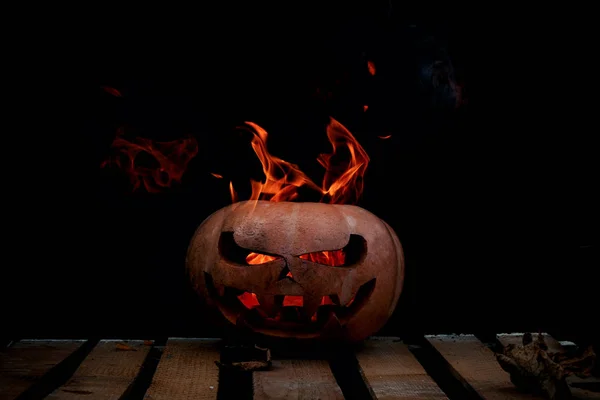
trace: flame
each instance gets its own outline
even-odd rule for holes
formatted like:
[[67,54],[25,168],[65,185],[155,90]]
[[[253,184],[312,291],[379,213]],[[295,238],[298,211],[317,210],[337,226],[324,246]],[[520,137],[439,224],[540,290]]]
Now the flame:
[[238,201],[238,197],[236,192],[233,186],[233,182],[231,181],[230,180],[229,187],[230,193],[232,200],[234,203]]
[[343,250],[336,250],[332,251],[323,251],[306,254],[300,256],[301,259],[309,260],[309,261],[321,264],[332,266],[340,266],[344,265],[345,261],[345,254]]
[[368,70],[370,75],[374,76],[376,72],[376,68],[374,62],[372,61],[368,61],[367,64]]
[[[198,145],[195,138],[189,137],[167,142],[158,142],[150,139],[137,137],[129,141],[123,137],[124,131],[120,128],[111,146],[118,153],[102,163],[101,167],[115,165],[125,171],[131,182],[134,191],[143,186],[148,192],[155,193],[159,192],[164,188],[170,187],[174,181],[180,183],[189,162],[198,154]],[[137,158],[141,153],[145,153],[153,158],[158,165],[154,166],[146,166],[137,164]]]
[[[329,154],[321,154],[318,159],[319,163],[324,167],[326,171],[322,185],[322,193],[330,197],[328,203],[337,204],[355,204],[363,193],[363,178],[369,163],[369,158],[366,152],[349,131],[339,122],[332,118],[327,128],[327,136],[333,148],[333,152]],[[344,161],[340,159],[343,155],[345,148],[349,156],[349,160]]]
[[272,261],[278,258],[273,256],[263,254],[255,253],[254,252],[249,254],[246,258],[246,262],[251,265],[260,264],[261,264]]
[[379,138],[384,140],[387,139],[391,138],[393,136],[390,134],[388,135],[382,136],[378,136]]
[[329,154],[322,154],[316,159],[325,169],[325,174],[321,187],[316,184],[296,165],[281,159],[270,154],[267,149],[267,133],[263,128],[252,122],[246,122],[244,127],[254,134],[251,145],[261,164],[265,178],[264,182],[252,181],[252,192],[249,200],[292,201],[298,198],[298,188],[305,187],[321,193],[322,197],[321,201],[334,204],[342,204],[355,203],[360,197],[363,191],[363,177],[369,162],[369,157],[363,148],[348,130],[335,119],[331,118],[326,130],[329,141],[333,148],[333,152]]
[[258,307],[259,303],[256,294],[247,292],[245,292],[238,296],[238,299],[248,308]]
[[[260,305],[256,294],[249,292],[245,292],[237,296],[240,301],[248,308],[256,307]],[[282,306],[288,306],[303,307],[303,296],[284,296]],[[321,301],[320,305],[331,305],[335,304],[330,298],[329,296],[324,296]],[[352,301],[347,304],[350,305]]]

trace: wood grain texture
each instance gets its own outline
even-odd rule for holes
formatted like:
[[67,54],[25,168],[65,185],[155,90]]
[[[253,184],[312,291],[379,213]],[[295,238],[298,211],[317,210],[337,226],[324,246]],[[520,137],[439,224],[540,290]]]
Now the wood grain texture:
[[537,397],[519,392],[511,382],[509,374],[502,369],[497,361],[493,352],[489,349],[473,335],[450,335],[446,336],[425,337],[448,362],[483,398],[491,400],[524,399],[542,399],[542,397]]
[[24,340],[16,343],[10,347],[0,350],[0,400],[14,399],[37,381],[53,367],[65,359],[86,342],[84,341],[59,341],[55,340],[43,341],[36,341]]
[[57,400],[67,400],[84,398],[91,400],[103,400],[107,399],[118,400],[123,394],[136,377],[151,347],[142,341],[111,341],[100,341],[67,383],[54,391],[46,399]]
[[[570,376],[566,380],[569,385],[572,395],[577,399],[585,400],[600,399],[600,393],[587,390],[573,385],[575,384],[589,382],[599,382],[598,378],[592,377],[586,379],[582,379],[575,376]],[[503,346],[510,344],[522,344],[522,334],[502,334],[497,335],[498,339]],[[550,352],[565,352],[565,350],[559,342],[551,336],[543,332],[543,336]],[[534,341],[536,337],[536,334],[534,334]]]
[[217,396],[219,370],[215,362],[221,358],[217,345],[219,340],[209,339],[169,339],[166,346],[150,386],[144,399],[151,400],[182,400],[186,399],[205,400],[215,400]]
[[356,357],[359,362],[362,373],[365,380],[378,400],[413,399],[444,399],[448,398],[423,368],[405,344],[396,341],[392,338],[372,338],[365,342],[365,347],[356,353]]
[[284,399],[288,400],[305,399],[336,400],[343,400],[344,397],[330,369],[328,361],[322,360],[313,360],[296,359],[292,360],[274,360],[272,369],[268,371],[253,372],[254,400],[265,400]]

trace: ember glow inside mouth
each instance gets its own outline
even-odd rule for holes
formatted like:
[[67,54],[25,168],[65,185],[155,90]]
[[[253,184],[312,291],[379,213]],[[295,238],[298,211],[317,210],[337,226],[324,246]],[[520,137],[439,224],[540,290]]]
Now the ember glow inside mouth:
[[343,324],[364,305],[374,290],[375,284],[375,278],[360,287],[355,296],[344,305],[340,303],[339,297],[335,294],[326,295],[316,299],[309,297],[294,295],[262,295],[229,287],[213,284],[212,276],[206,272],[205,276],[207,288],[227,319],[234,323],[243,322],[252,326],[270,329],[297,330],[310,330],[319,329],[334,319]]
[[[271,314],[271,318],[277,321],[284,321],[291,318],[293,320],[302,320],[303,317],[310,317],[310,322],[317,322],[319,314],[319,310],[324,306],[333,306],[323,308],[321,313],[325,310],[329,311],[337,305],[342,309],[337,295],[322,296],[317,310],[311,315],[306,315],[304,307],[304,296],[290,295],[274,295],[274,305],[276,308],[276,312]],[[258,308],[261,312],[269,313],[270,306],[266,305],[261,305],[256,294],[249,292],[244,292],[236,297],[246,309],[251,309]],[[353,297],[344,307],[350,307],[354,301]]]

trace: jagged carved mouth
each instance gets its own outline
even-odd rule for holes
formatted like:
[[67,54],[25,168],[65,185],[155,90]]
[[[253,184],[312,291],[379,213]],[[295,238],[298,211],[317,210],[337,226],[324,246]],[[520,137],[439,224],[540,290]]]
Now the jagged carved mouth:
[[[301,296],[291,296],[283,295],[265,296],[229,287],[216,287],[210,274],[205,272],[206,287],[212,299],[216,301],[217,305],[225,317],[234,324],[248,326],[257,331],[263,330],[288,331],[311,333],[319,332],[323,330],[335,329],[343,326],[348,319],[359,311],[369,299],[374,290],[376,282],[375,277],[361,286],[354,297],[348,301],[345,305],[341,305],[338,296],[334,294],[322,296],[320,303],[316,308]],[[260,299],[269,299],[261,304]]]

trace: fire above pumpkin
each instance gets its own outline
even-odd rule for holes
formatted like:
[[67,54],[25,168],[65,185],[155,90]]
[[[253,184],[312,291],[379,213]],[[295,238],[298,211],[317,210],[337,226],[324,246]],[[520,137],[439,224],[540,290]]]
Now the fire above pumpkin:
[[[332,146],[332,153],[320,155],[317,159],[318,163],[324,167],[325,172],[321,186],[317,185],[296,165],[281,159],[270,154],[267,149],[267,132],[255,123],[247,122],[239,128],[250,131],[253,135],[251,145],[261,164],[265,177],[264,182],[251,181],[252,185],[252,192],[249,200],[268,200],[272,202],[293,201],[298,201],[298,189],[302,187],[313,190],[322,195],[321,202],[336,204],[355,204],[363,193],[363,178],[370,160],[366,152],[346,127],[332,117],[325,131]],[[238,201],[238,197],[231,181],[229,186],[233,202]],[[217,174],[212,174],[216,177],[223,178]]]
[[[233,184],[229,183],[233,204],[216,212],[205,220],[196,232],[189,247],[187,265],[196,288],[208,303],[216,308],[229,322],[263,335],[298,339],[331,338],[352,341],[360,341],[381,328],[394,310],[402,288],[404,272],[404,259],[401,245],[393,230],[384,222],[366,210],[349,204],[357,201],[363,190],[363,177],[370,158],[347,129],[332,118],[327,128],[327,135],[333,147],[333,153],[319,156],[318,160],[326,169],[322,185],[318,186],[295,165],[270,155],[266,146],[267,132],[250,122],[243,126],[254,134],[251,144],[262,165],[265,178],[263,182],[253,182],[250,201],[239,202]],[[322,195],[321,203],[297,203],[299,187],[313,189]]]

